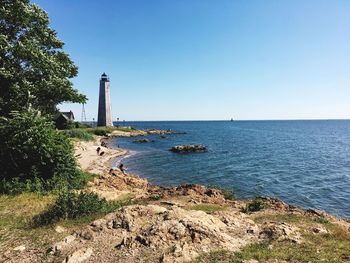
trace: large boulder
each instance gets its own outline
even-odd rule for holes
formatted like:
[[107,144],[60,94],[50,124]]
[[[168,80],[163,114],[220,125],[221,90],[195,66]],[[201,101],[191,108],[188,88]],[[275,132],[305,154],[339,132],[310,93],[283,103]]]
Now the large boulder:
[[171,148],[170,151],[177,153],[198,153],[207,152],[207,147],[206,147],[202,145],[179,145]]
[[142,139],[136,139],[132,142],[137,143],[146,143],[151,142],[151,140],[144,138]]

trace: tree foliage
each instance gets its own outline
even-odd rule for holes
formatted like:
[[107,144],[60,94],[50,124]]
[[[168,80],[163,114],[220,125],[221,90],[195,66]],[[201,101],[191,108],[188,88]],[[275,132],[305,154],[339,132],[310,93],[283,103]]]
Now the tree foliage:
[[11,118],[0,117],[0,168],[1,166],[0,177],[2,180],[2,184],[6,186],[5,182],[13,182],[14,177],[17,183],[21,183],[30,181],[47,190],[57,187],[54,185],[63,183],[66,187],[71,188],[82,186],[83,182],[82,173],[77,167],[72,144],[66,135],[54,129],[53,124],[45,118],[40,116],[36,112],[13,113]]
[[76,102],[81,103],[86,101],[86,97],[73,88],[71,78],[77,75],[77,68],[66,53],[62,50],[64,43],[58,39],[55,31],[49,27],[49,19],[47,13],[36,5],[29,2],[29,0],[0,0],[0,116],[8,116],[13,111],[21,111],[28,108],[30,93],[34,96],[30,102],[34,108],[44,113],[52,114],[56,111],[56,107],[59,103],[66,102]]

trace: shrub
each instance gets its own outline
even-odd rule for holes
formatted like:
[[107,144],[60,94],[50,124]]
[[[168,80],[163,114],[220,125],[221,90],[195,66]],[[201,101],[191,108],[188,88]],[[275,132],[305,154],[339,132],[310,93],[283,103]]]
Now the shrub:
[[322,216],[318,216],[313,219],[313,221],[321,224],[330,224],[330,221],[328,219],[321,215]]
[[75,128],[91,128],[91,125],[87,124],[88,123],[75,122]]
[[16,177],[8,180],[7,180],[3,178],[0,182],[0,192],[6,194],[15,195],[13,194],[18,194],[24,192],[31,192],[42,193],[46,190],[44,190],[44,185],[43,180],[37,177],[36,176],[33,180],[27,179],[24,181],[20,181],[18,177]]
[[114,127],[98,127],[94,128],[86,128],[85,130],[89,133],[99,136],[106,136],[114,130]]
[[116,130],[120,131],[129,132],[135,131],[135,129],[131,127],[98,127],[94,128],[88,128],[85,130],[93,134],[100,136],[106,136]]
[[153,201],[157,201],[163,198],[162,197],[162,196],[158,194],[156,194],[149,197],[149,199]]
[[92,134],[84,130],[77,129],[73,129],[71,130],[66,130],[61,132],[65,133],[68,137],[72,138],[76,138],[80,140],[86,141],[90,141],[95,139],[94,138]]
[[89,173],[78,171],[75,176],[73,180],[67,181],[67,179],[63,177],[55,176],[50,179],[44,179],[36,177],[32,179],[19,180],[21,178],[15,177],[8,179],[4,178],[0,180],[0,193],[5,194],[13,195],[18,194],[25,192],[34,192],[40,194],[46,194],[50,192],[58,192],[63,191],[69,189],[82,189],[86,184],[89,181],[93,178]]
[[108,135],[108,131],[105,129],[95,129],[93,130],[93,134],[94,134],[98,136],[106,136]]
[[61,219],[76,219],[81,217],[99,213],[104,214],[109,213],[117,209],[122,206],[129,204],[130,200],[125,201],[121,201],[107,202],[105,198],[100,198],[97,194],[93,193],[86,193],[84,192],[78,193],[66,191],[59,194],[58,198],[54,204],[48,208],[45,212],[34,217],[33,221],[36,226],[41,225],[45,225],[57,222]]
[[233,189],[220,189],[225,198],[225,199],[230,200],[234,200],[235,198],[235,194]]
[[70,188],[80,187],[86,181],[86,177],[77,167],[72,144],[65,134],[55,130],[52,122],[36,113],[32,112],[27,112],[23,113],[13,113],[11,118],[0,118],[0,159],[1,175],[0,192],[19,192],[25,189],[37,189],[48,190],[58,187],[56,186]]
[[242,209],[242,212],[246,213],[250,212],[254,212],[259,211],[265,208],[265,204],[261,197],[257,197],[252,200],[252,201],[247,204],[245,208]]

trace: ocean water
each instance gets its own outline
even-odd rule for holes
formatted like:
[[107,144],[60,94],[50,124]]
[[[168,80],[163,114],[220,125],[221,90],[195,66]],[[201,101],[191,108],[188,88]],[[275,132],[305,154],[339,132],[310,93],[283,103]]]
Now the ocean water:
[[[153,183],[167,186],[185,183],[195,183],[209,185],[218,185],[225,188],[234,189],[237,197],[242,198],[249,198],[260,195],[277,197],[291,204],[306,208],[318,208],[337,215],[350,218],[350,121],[346,120],[320,121],[188,121],[168,122],[130,122],[124,124],[139,128],[169,129],[187,134],[169,135],[164,140],[157,135],[146,136],[154,142],[139,144],[133,143],[134,138],[114,138],[114,144],[124,148],[130,149],[133,154],[122,161],[129,169],[128,171],[146,178]],[[168,151],[172,146],[183,144],[202,144],[208,147],[208,153],[186,154],[178,154]]]

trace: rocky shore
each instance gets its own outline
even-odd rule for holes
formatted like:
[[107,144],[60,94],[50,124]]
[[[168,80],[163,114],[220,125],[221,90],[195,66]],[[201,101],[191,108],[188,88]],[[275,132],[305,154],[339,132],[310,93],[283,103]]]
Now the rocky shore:
[[[150,184],[146,179],[130,174],[124,174],[117,169],[110,170],[114,159],[127,155],[127,150],[110,148],[107,140],[101,146],[101,137],[92,142],[76,142],[76,151],[79,163],[82,169],[99,175],[82,191],[93,192],[109,200],[130,200],[130,204],[78,228],[71,232],[64,232],[61,240],[45,247],[46,253],[31,254],[25,249],[16,251],[14,256],[4,262],[147,262],[233,262],[252,263],[263,262],[267,263],[288,262],[317,262],[331,253],[329,257],[336,260],[324,262],[350,262],[350,254],[350,222],[317,210],[306,210],[292,206],[274,198],[259,198],[259,200],[237,200],[222,190],[194,184],[181,185],[176,187],[163,187]],[[112,132],[112,136],[139,136],[143,131],[127,133]],[[302,260],[304,255],[298,257],[298,252],[312,255],[315,260]],[[105,153],[101,156],[96,153],[97,146]],[[62,227],[58,223],[55,227],[55,231],[61,231]],[[333,251],[328,251],[331,246],[338,248]],[[244,258],[235,255],[245,255],[245,251],[249,252]],[[163,131],[152,131],[158,134],[164,134]],[[334,240],[335,244],[330,245],[329,240]],[[45,261],[38,255],[44,255]],[[254,248],[256,254],[250,251]]]
[[[110,200],[118,200],[127,196],[133,200],[134,204],[120,209],[102,218],[95,221],[73,234],[70,242],[59,249],[59,258],[68,262],[78,254],[83,255],[84,262],[95,262],[99,261],[108,262],[191,262],[203,254],[223,250],[235,252],[250,244],[257,244],[267,242],[275,242],[280,243],[287,242],[298,246],[304,242],[309,242],[304,238],[305,232],[318,236],[331,235],[330,231],[320,220],[331,222],[345,231],[350,231],[350,223],[346,221],[327,214],[322,211],[300,209],[273,198],[262,198],[263,209],[256,211],[245,211],[251,201],[247,200],[229,200],[221,190],[198,185],[181,185],[177,187],[162,187],[149,184],[146,180],[134,175],[125,175],[118,170],[108,173],[109,165],[99,171],[100,176],[91,182],[87,191],[93,191]],[[127,154],[125,150],[109,149],[112,158],[121,154]],[[302,224],[292,222],[289,218],[298,218]],[[245,262],[268,262],[266,261],[241,261]],[[57,245],[53,244],[53,251]],[[93,167],[86,168],[91,171]],[[286,262],[284,261],[270,261],[274,262]]]
[[[282,243],[286,242],[298,246],[308,241],[302,236],[306,231],[310,234],[320,237],[332,233],[321,223],[317,223],[318,219],[326,220],[337,225],[345,231],[349,231],[350,223],[329,215],[321,211],[300,209],[273,198],[263,198],[265,209],[251,213],[242,213],[248,201],[236,200],[227,200],[220,190],[197,185],[183,185],[176,187],[167,188],[151,185],[144,179],[131,175],[124,175],[117,171],[110,175],[102,175],[91,184],[89,190],[101,193],[110,188],[114,194],[113,198],[120,198],[122,194],[132,196],[135,204],[124,207],[102,218],[95,221],[64,239],[60,243],[52,245],[51,249],[59,254],[59,261],[74,262],[69,260],[79,253],[88,258],[83,262],[96,262],[100,260],[104,262],[191,262],[204,253],[223,250],[234,252],[250,244],[268,242]],[[308,222],[302,226],[289,221],[288,218],[300,218],[301,222]],[[64,240],[71,240],[67,245]],[[277,220],[280,216],[284,221]]]

